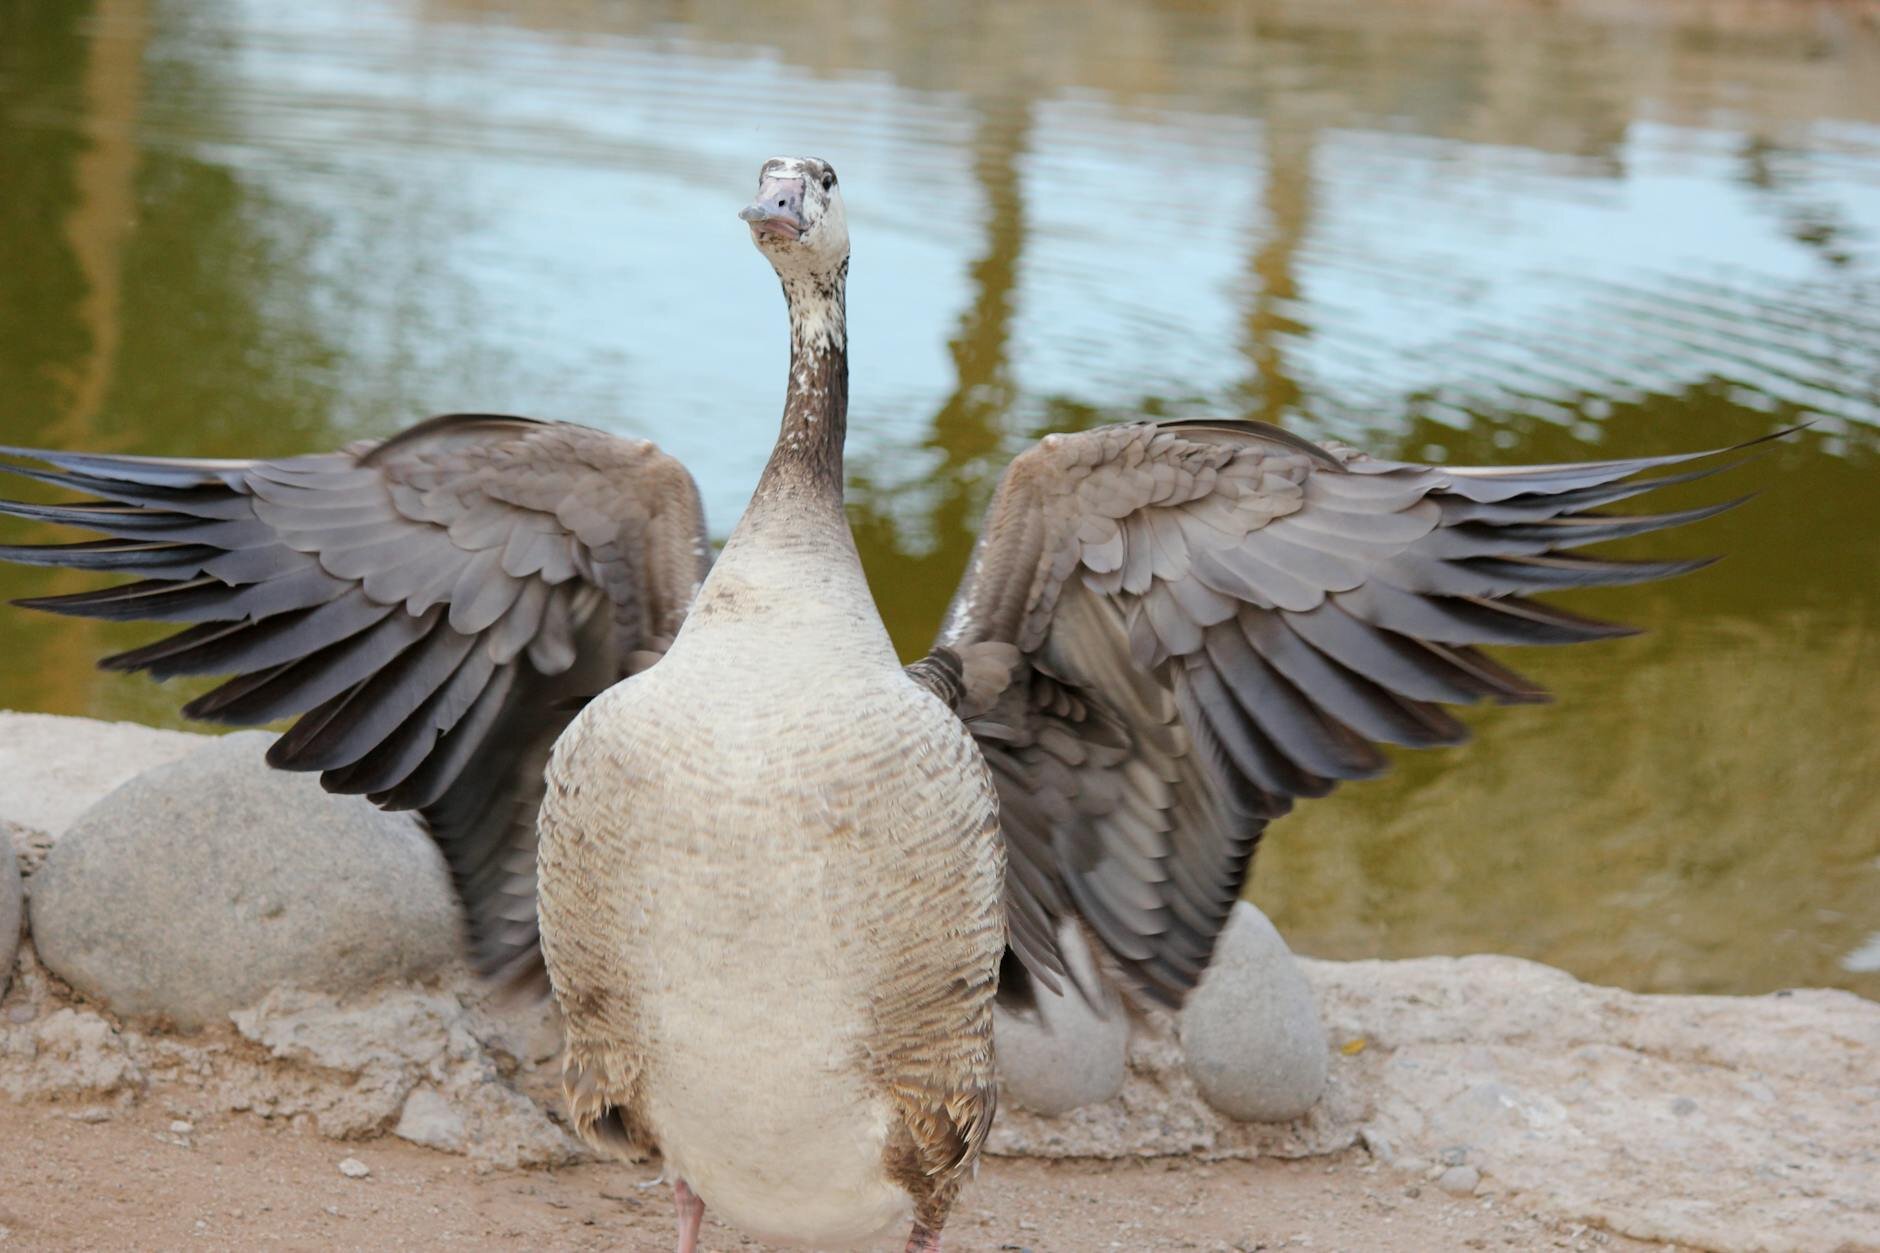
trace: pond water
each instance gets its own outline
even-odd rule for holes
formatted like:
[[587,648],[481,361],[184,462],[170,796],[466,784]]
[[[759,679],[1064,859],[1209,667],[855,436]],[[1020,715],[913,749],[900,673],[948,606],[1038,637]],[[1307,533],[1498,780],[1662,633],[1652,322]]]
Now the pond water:
[[[1726,445],[1811,416],[1813,428],[1666,506],[1761,488],[1744,509],[1639,550],[1728,553],[1722,565],[1670,584],[1568,597],[1572,607],[1650,627],[1640,638],[1511,658],[1559,694],[1552,707],[1481,711],[1471,747],[1401,756],[1394,775],[1309,804],[1269,834],[1250,891],[1302,952],[1339,957],[1500,951],[1638,989],[1742,992],[1825,983],[1880,996],[1880,574],[1880,11],[1859,3],[1222,2],[665,4],[175,0],[15,0],[0,9],[0,434],[6,443],[151,453],[281,454],[389,433],[430,412],[479,409],[569,418],[656,439],[699,477],[716,535],[736,520],[776,429],[786,345],[775,281],[735,219],[765,155],[813,152],[841,170],[854,234],[851,513],[884,614],[904,653],[925,651],[1003,462],[1042,432],[1151,415],[1250,415],[1394,456],[1473,463],[1603,457]],[[0,611],[0,706],[176,724],[177,692],[89,667],[139,631]],[[0,595],[77,590],[84,575],[0,568]]]

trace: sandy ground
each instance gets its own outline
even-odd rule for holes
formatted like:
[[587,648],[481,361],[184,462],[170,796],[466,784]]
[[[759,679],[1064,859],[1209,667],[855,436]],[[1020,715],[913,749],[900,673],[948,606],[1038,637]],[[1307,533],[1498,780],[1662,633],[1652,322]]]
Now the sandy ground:
[[[379,1249],[398,1248],[671,1250],[671,1202],[650,1168],[589,1165],[554,1171],[478,1171],[463,1160],[389,1138],[348,1145],[242,1114],[182,1127],[156,1101],[131,1111],[103,1110],[50,1105],[0,1106],[0,1247],[28,1249]],[[1165,1160],[1116,1163],[989,1159],[958,1205],[946,1234],[951,1253],[1028,1250],[1033,1253],[1103,1250],[1271,1250],[1640,1249],[1649,1247],[1608,1234],[1535,1219],[1497,1198],[1450,1198],[1432,1185],[1378,1167],[1358,1152],[1309,1162],[1203,1163]],[[763,1247],[709,1222],[703,1247],[714,1251]],[[337,1167],[348,1156],[369,1166],[367,1178],[347,1178]]]

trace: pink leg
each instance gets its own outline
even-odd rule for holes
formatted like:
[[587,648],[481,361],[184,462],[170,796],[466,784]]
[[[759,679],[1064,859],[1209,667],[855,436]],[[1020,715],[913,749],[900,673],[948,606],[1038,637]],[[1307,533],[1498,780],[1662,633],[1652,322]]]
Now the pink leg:
[[698,1241],[705,1209],[704,1203],[681,1178],[674,1183],[674,1193],[678,1222],[678,1237],[676,1253],[697,1253]]
[[942,1253],[940,1235],[939,1231],[926,1227],[917,1221],[912,1229],[905,1253]]

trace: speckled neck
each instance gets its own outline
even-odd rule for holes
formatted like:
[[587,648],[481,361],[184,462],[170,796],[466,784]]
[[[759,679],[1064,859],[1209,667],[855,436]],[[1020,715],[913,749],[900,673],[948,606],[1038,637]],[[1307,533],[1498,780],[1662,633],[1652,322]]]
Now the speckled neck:
[[812,501],[830,507],[839,517],[843,492],[843,457],[848,396],[845,302],[846,259],[834,274],[789,275],[782,282],[790,313],[791,349],[789,380],[780,434],[756,490],[752,509],[762,509],[774,503]]

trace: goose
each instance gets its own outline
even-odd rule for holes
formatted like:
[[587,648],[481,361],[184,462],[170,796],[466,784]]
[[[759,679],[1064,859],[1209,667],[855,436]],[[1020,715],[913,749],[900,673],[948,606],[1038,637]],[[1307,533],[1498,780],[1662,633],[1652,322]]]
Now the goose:
[[1448,705],[1545,700],[1541,688],[1480,651],[1481,645],[1578,643],[1628,632],[1529,598],[1552,589],[1659,579],[1706,563],[1582,556],[1581,546],[1698,521],[1739,502],[1645,515],[1603,508],[1717,470],[1709,452],[1525,467],[1433,466],[1383,459],[1250,420],[1141,421],[1043,437],[1008,465],[932,652],[903,666],[873,603],[843,511],[849,236],[836,172],[826,160],[769,159],[741,219],[780,280],[789,313],[790,358],[781,429],[746,511],[715,561],[693,478],[652,444],[562,422],[457,413],[333,452],[265,460],[215,460],[9,449],[9,471],[83,493],[75,504],[0,503],[6,514],[100,533],[97,541],[0,548],[0,559],[138,575],[130,584],[19,602],[55,613],[187,623],[179,633],[102,661],[111,670],[233,677],[183,707],[193,717],[243,726],[294,717],[268,760],[418,817],[441,848],[466,911],[476,966],[504,986],[549,988],[565,1021],[564,1094],[572,1125],[597,1148],[625,1159],[661,1152],[676,1203],[679,1253],[696,1249],[705,1207],[759,1239],[829,1247],[908,1230],[907,1251],[931,1253],[995,1116],[992,1010],[1068,987],[1060,937],[1081,928],[1132,995],[1173,1008],[1202,976],[1265,826],[1295,803],[1385,769],[1382,745],[1455,745],[1467,732]]

